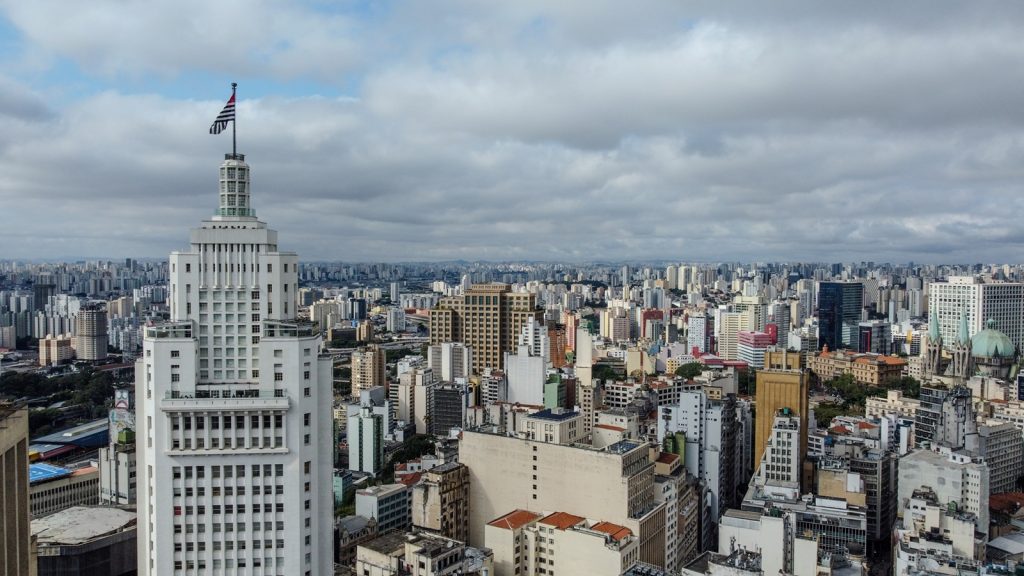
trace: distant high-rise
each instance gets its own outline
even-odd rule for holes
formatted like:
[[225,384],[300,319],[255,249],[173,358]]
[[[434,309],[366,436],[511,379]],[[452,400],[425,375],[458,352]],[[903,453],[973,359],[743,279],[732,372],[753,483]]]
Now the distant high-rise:
[[170,322],[145,328],[144,353],[136,366],[139,575],[169,575],[203,573],[258,574],[327,574],[333,570],[333,478],[332,361],[320,355],[321,337],[313,325],[296,321],[298,255],[279,251],[277,233],[256,218],[250,202],[250,170],[242,155],[230,154],[220,166],[219,211],[191,232],[191,248],[170,255]]
[[0,504],[0,572],[1,576],[17,576],[30,574],[30,529],[28,447],[28,410],[7,404],[0,404]]
[[385,351],[378,345],[370,345],[352,352],[351,388],[354,395],[360,390],[386,386],[386,364]]
[[108,319],[106,310],[98,306],[92,306],[79,310],[76,319],[76,355],[79,360],[95,361],[106,359],[108,351]]
[[962,316],[966,315],[968,336],[972,338],[985,327],[988,320],[994,320],[999,330],[1007,335],[1017,350],[1024,350],[1024,283],[986,282],[979,278],[968,276],[954,276],[943,282],[934,282],[928,285],[929,298],[928,305],[928,315],[937,317],[938,329],[944,343],[956,342],[959,337]]
[[474,284],[462,295],[442,299],[437,306],[430,311],[430,343],[461,342],[473,349],[473,374],[483,374],[485,368],[504,369],[504,353],[514,350],[520,333],[531,317],[539,323],[543,321],[543,311],[537,308],[535,294],[520,292],[513,292],[508,284],[492,283],[488,284]]
[[823,282],[819,284],[818,305],[819,330],[818,343],[820,347],[828,346],[831,351],[843,348],[857,348],[859,344],[859,325],[863,303],[864,284],[851,282]]

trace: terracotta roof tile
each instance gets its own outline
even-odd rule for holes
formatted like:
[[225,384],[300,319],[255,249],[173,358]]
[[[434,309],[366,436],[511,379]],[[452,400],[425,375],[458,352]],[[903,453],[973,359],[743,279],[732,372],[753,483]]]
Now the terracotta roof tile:
[[564,512],[555,512],[540,520],[539,522],[556,528],[562,530],[575,526],[585,520],[585,518]]
[[539,518],[542,515],[526,510],[517,509],[489,523],[490,526],[512,530],[515,530]]
[[608,522],[603,521],[592,526],[590,529],[610,535],[613,540],[619,541],[633,534],[628,528]]

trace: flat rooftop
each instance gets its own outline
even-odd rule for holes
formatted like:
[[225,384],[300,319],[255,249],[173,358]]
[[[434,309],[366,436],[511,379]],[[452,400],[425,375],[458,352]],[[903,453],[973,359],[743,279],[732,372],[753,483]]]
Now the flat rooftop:
[[34,484],[48,481],[70,476],[72,475],[72,470],[44,463],[29,464],[29,480],[30,484]]
[[97,506],[93,507],[75,506],[44,517],[32,520],[31,525],[32,534],[37,537],[39,544],[52,546],[63,545],[81,545],[112,534],[135,528],[136,522],[136,513],[118,508]]
[[539,419],[555,421],[562,421],[570,419],[579,415],[577,412],[566,410],[553,411],[552,409],[545,409],[529,415],[528,417],[534,419]]

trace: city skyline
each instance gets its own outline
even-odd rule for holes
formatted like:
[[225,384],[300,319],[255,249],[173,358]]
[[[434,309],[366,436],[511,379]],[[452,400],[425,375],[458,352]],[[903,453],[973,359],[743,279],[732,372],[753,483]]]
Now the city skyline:
[[0,4],[0,193],[6,257],[156,257],[182,247],[178,231],[212,212],[216,175],[208,160],[230,149],[229,136],[206,134],[235,81],[239,82],[239,147],[257,166],[254,200],[290,239],[287,246],[311,261],[586,260],[597,254],[615,261],[643,259],[968,262],[1013,261],[1024,241],[1012,222],[1023,201],[1019,192],[1024,81],[1004,72],[1024,55],[1024,10],[1017,5],[948,6],[912,2],[883,15],[793,1],[779,6],[658,3],[626,15],[609,4],[528,4],[484,9],[456,2],[414,7],[387,3],[214,5],[130,7],[108,2],[60,8],[66,23],[54,23],[51,2]]

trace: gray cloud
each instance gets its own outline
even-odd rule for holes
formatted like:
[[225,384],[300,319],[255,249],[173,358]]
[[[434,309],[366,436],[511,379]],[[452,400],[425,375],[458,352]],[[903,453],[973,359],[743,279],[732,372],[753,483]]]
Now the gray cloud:
[[[297,6],[265,2],[245,8],[219,3],[148,10],[128,8],[119,22],[110,3],[74,4],[68,23],[46,27],[47,2],[9,4],[5,13],[31,42],[29,49],[73,60],[112,87],[51,112],[25,83],[0,77],[0,188],[2,256],[125,255],[160,256],[187,243],[187,229],[215,209],[216,167],[230,137],[210,137],[204,130],[223,102],[131,94],[116,86],[122,75],[182,75],[196,69],[221,73],[241,68],[281,81],[291,78],[359,87],[354,97],[267,97],[240,102],[240,143],[253,165],[256,211],[282,233],[282,245],[307,259],[390,260],[467,258],[608,259],[626,258],[1018,261],[1023,242],[1017,220],[1023,211],[1024,131],[1020,106],[1024,80],[1012,73],[1024,59],[1024,17],[1017,5],[904,4],[882,12],[879,4],[830,6],[795,2],[734,6],[665,2],[625,15],[612,3],[513,3],[495,6],[453,1],[367,8],[366,13],[318,13]],[[231,13],[236,25],[208,35],[210,23]]]

